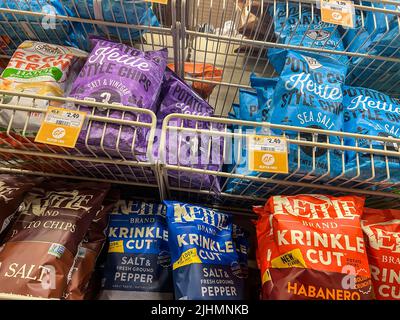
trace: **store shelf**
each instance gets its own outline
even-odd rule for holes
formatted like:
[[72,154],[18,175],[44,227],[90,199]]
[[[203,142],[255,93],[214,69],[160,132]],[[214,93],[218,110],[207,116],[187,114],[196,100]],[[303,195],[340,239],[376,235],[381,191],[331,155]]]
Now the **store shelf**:
[[[81,13],[77,1],[71,1],[67,6],[64,2],[57,3],[57,10],[47,0],[40,0],[31,2],[27,1],[12,0],[2,3],[0,10],[0,32],[2,36],[0,50],[0,57],[9,58],[20,43],[26,40],[33,40],[62,45],[73,43],[83,49],[88,50],[89,34],[95,33],[99,36],[136,47],[144,51],[167,48],[169,52],[169,60],[177,63],[179,55],[177,52],[175,24],[176,26],[175,0],[172,0],[168,7],[143,1],[142,4],[148,8],[152,7],[160,25],[151,25],[150,19],[144,19],[143,23],[131,23],[132,20],[141,22],[141,14],[136,7],[134,2],[125,2],[119,9],[118,16],[112,11],[104,13],[107,17],[102,19],[102,9],[97,8],[96,14],[101,16],[93,16],[88,6],[83,8],[85,12]],[[94,7],[102,5],[99,3],[94,3]]]
[[[237,102],[239,88],[249,88],[249,77],[252,72],[266,77],[278,76],[267,58],[268,49],[277,48],[329,54],[339,57],[349,57],[347,64],[348,70],[346,82],[350,85],[364,86],[381,91],[393,96],[399,96],[400,72],[397,67],[400,61],[400,52],[395,44],[400,40],[400,10],[393,1],[355,1],[355,10],[361,17],[357,29],[345,29],[337,25],[333,30],[340,33],[340,42],[353,32],[351,38],[359,39],[368,28],[368,35],[363,38],[364,43],[373,42],[366,48],[352,48],[354,40],[341,49],[327,45],[332,41],[333,31],[325,41],[325,46],[305,45],[305,36],[296,39],[296,32],[299,28],[299,22],[292,24],[291,31],[285,37],[284,43],[280,39],[281,33],[275,34],[273,20],[267,13],[276,14],[278,4],[291,5],[300,17],[306,10],[310,10],[312,21],[317,20],[319,14],[316,1],[302,0],[298,1],[278,0],[248,1],[212,1],[182,0],[182,12],[189,12],[181,26],[182,42],[180,46],[185,49],[180,57],[179,66],[188,61],[200,64],[211,63],[223,71],[222,82],[212,79],[202,80],[217,85],[209,99],[210,104],[216,106],[216,114],[226,116],[231,110],[231,104]],[[214,31],[205,32],[199,28],[206,25]],[[229,28],[223,31],[225,22],[232,22]],[[181,74],[188,81],[193,81],[192,76]],[[287,15],[282,20],[283,25],[289,23]],[[312,24],[309,24],[304,34],[312,30]],[[240,48],[247,48],[246,52],[237,51]],[[389,87],[386,83],[393,83]],[[369,17],[368,23],[365,15]]]
[[[7,129],[0,133],[0,172],[10,172],[92,180],[158,188],[159,186],[155,160],[153,156],[153,144],[156,126],[156,116],[152,111],[144,109],[86,101],[69,98],[50,97],[6,91],[0,91],[0,120],[2,127]],[[33,141],[38,128],[37,119],[44,116],[46,110],[38,108],[38,104],[44,106],[49,104],[61,106],[79,111],[83,106],[91,108],[91,114],[87,115],[83,128],[75,148],[66,148],[37,143]],[[15,129],[17,123],[20,127],[17,133]],[[9,100],[17,102],[9,105]]]
[[[94,30],[102,36],[137,47],[143,50],[152,50],[167,47],[169,51],[169,60],[174,62],[176,70],[183,76],[183,64],[188,61],[196,63],[211,63],[223,71],[222,82],[211,79],[195,79],[201,82],[213,83],[217,86],[209,99],[211,105],[216,106],[216,114],[226,116],[231,109],[232,103],[237,101],[238,88],[249,88],[249,75],[253,72],[265,76],[275,76],[276,74],[267,57],[268,48],[283,48],[317,52],[350,57],[348,64],[348,82],[352,85],[368,86],[392,95],[399,95],[400,72],[396,66],[400,61],[400,50],[392,50],[400,36],[400,11],[393,9],[394,1],[355,1],[356,12],[372,15],[372,24],[367,27],[373,36],[379,30],[379,36],[366,52],[352,49],[348,46],[342,50],[307,46],[295,43],[293,35],[299,24],[292,25],[293,33],[287,36],[287,43],[280,43],[274,33],[274,27],[267,13],[279,4],[296,6],[300,16],[306,8],[311,8],[311,15],[314,20],[319,14],[315,1],[305,0],[298,1],[276,0],[249,1],[245,11],[243,5],[246,1],[174,0],[167,6],[151,3],[159,22],[159,26],[128,23],[129,13],[134,16],[140,15],[130,2],[121,9],[122,21],[113,14],[105,21],[92,16],[85,18],[76,13],[72,14],[67,7],[61,9],[62,14],[53,15],[44,13],[43,6],[44,1],[34,2],[39,9],[33,10],[32,5],[14,0],[2,5],[0,27],[1,33],[6,35],[12,31],[16,33],[16,37],[10,37],[0,48],[0,56],[7,57],[25,39],[64,44],[63,34],[53,33],[41,25],[43,18],[50,18],[59,23],[65,23],[75,34],[77,28],[81,28],[85,39],[88,35],[88,30]],[[33,31],[26,27],[16,30],[14,26],[15,21],[20,21],[22,25],[36,24]],[[140,38],[129,37],[130,31],[140,30],[144,32]],[[213,26],[215,33],[201,31],[199,26]],[[232,20],[231,28],[223,31],[224,23]],[[364,17],[361,22],[361,28],[366,28],[367,21]],[[247,47],[247,52],[237,52],[239,47]],[[79,37],[77,44],[84,48],[85,44]],[[341,40],[347,36],[348,30],[341,33]],[[393,32],[394,36],[388,41],[384,38]],[[379,19],[385,19],[384,27],[378,23]],[[109,28],[116,28],[118,32],[111,34]],[[253,16],[264,17],[253,22]],[[76,2],[70,2],[73,9],[77,7]],[[194,81],[189,75],[184,80]],[[393,83],[389,88],[384,83]],[[241,33],[236,30],[242,26]],[[357,32],[353,38],[359,37]]]
[[[266,21],[268,8],[275,8],[280,3],[296,5],[299,15],[311,6],[313,19],[317,14],[316,1],[280,1],[274,0],[250,1],[171,0],[169,6],[149,3],[160,21],[158,26],[128,23],[131,2],[122,9],[122,21],[112,14],[106,21],[92,16],[86,18],[62,8],[62,14],[46,14],[43,9],[43,0],[34,2],[40,8],[35,10],[29,2],[24,3],[14,0],[2,5],[0,31],[6,35],[16,31],[15,23],[23,25],[35,24],[34,33],[30,27],[23,28],[0,47],[1,57],[9,57],[13,50],[25,39],[37,40],[63,44],[63,34],[54,34],[42,25],[43,18],[55,19],[55,23],[64,23],[75,32],[80,25],[86,37],[90,28],[106,38],[126,43],[144,50],[149,50],[167,47],[169,51],[169,60],[175,62],[175,70],[189,82],[197,81],[216,85],[209,101],[220,118],[208,119],[180,115],[175,117],[196,122],[209,121],[219,128],[215,133],[196,127],[178,129],[186,133],[221,136],[223,141],[221,154],[225,157],[228,152],[226,143],[234,137],[240,140],[248,136],[244,133],[230,134],[231,125],[289,130],[289,127],[229,120],[224,118],[231,109],[232,103],[237,101],[239,88],[249,88],[249,75],[254,72],[265,77],[276,75],[266,56],[268,48],[285,48],[316,52],[320,52],[349,57],[349,76],[353,76],[353,71],[359,64],[352,62],[366,60],[365,70],[370,71],[365,79],[373,79],[372,87],[379,89],[383,83],[392,81],[394,86],[385,92],[396,95],[396,78],[400,73],[395,67],[400,61],[397,50],[388,55],[372,53],[372,49],[366,52],[352,51],[347,47],[342,50],[324,48],[307,47],[293,42],[281,43],[274,34],[274,24]],[[253,204],[263,202],[268,195],[276,193],[323,192],[338,194],[351,192],[366,195],[373,203],[376,199],[395,205],[399,196],[396,192],[400,185],[392,179],[394,174],[389,165],[384,176],[378,178],[373,170],[367,173],[361,168],[354,168],[361,172],[346,182],[344,168],[338,176],[327,178],[331,172],[317,176],[312,171],[300,176],[295,175],[296,168],[288,175],[259,175],[250,176],[237,173],[235,167],[227,171],[168,163],[162,165],[150,157],[152,152],[156,122],[155,115],[148,110],[54,97],[50,101],[70,105],[87,105],[104,110],[130,111],[151,118],[151,122],[113,119],[106,116],[88,115],[89,124],[95,122],[122,127],[144,128],[150,130],[143,149],[147,157],[139,159],[133,151],[124,152],[118,147],[107,149],[104,144],[106,136],[103,131],[96,146],[83,144],[74,149],[58,148],[32,143],[25,131],[17,139],[12,130],[12,121],[0,140],[0,171],[101,181],[140,186],[149,186],[159,191],[162,198],[170,197],[223,206],[248,207]],[[290,144],[332,152],[336,149],[345,152],[352,151],[369,154],[373,162],[375,157],[399,157],[398,149],[385,148],[399,140],[390,138],[349,135],[342,133],[290,127],[298,133],[298,137],[289,139]],[[382,38],[394,29],[399,34],[388,43],[377,40],[374,47],[381,46],[382,53],[400,38],[399,10],[387,9],[395,3],[391,1],[356,1],[355,9],[364,14],[383,15],[386,25]],[[222,81],[195,78],[183,74],[183,66],[186,61],[203,64],[210,63],[224,71]],[[0,91],[0,94],[29,99],[33,104],[9,105],[2,100],[0,107],[13,112],[24,112],[27,126],[32,112],[43,114],[43,110],[34,107],[35,99],[49,101],[48,97]],[[382,142],[383,150],[344,146],[344,138],[371,140]],[[225,192],[229,179],[239,179],[247,185],[242,193],[234,194]],[[211,175],[219,178],[207,185],[195,183],[186,177],[188,173],[206,177]],[[318,137],[341,136],[342,143],[338,145],[319,141]],[[169,122],[174,116],[169,116],[164,123],[162,137],[175,128]],[[135,30],[146,31],[136,39],[126,35]],[[203,25],[213,26],[217,31],[213,33],[200,30]],[[248,24],[251,14],[262,17],[252,24]],[[231,28],[223,32],[224,23],[232,20]],[[392,71],[384,80],[380,75],[383,70]],[[379,28],[375,19],[371,28],[373,33]],[[306,133],[315,140],[306,141],[301,137]],[[134,151],[137,140],[130,143]],[[245,53],[236,49],[246,47]],[[362,20],[361,26],[366,26],[366,21]],[[247,9],[240,5],[247,2]],[[109,32],[116,27],[117,33]],[[220,189],[214,184],[218,180]],[[298,25],[292,27],[293,33]],[[87,43],[78,43],[83,47]],[[242,32],[237,32],[242,25]],[[71,2],[76,8],[76,2]],[[133,15],[139,14],[134,10]]]
[[[400,140],[386,137],[378,137],[315,129],[227,119],[177,114],[170,114],[164,120],[160,147],[161,167],[161,175],[166,186],[167,197],[176,198],[199,203],[205,202],[232,207],[251,207],[251,205],[263,203],[268,196],[278,194],[323,193],[336,195],[345,194],[358,194],[366,197],[371,205],[399,207],[400,195],[398,191],[400,186],[398,165],[400,160],[400,153],[397,147],[393,148]],[[286,136],[289,146],[289,150],[298,152],[297,162],[289,165],[289,174],[271,174],[259,172],[250,173],[247,169],[246,158],[236,153],[230,163],[231,150],[242,150],[249,136],[261,128],[266,132],[276,135],[277,130],[281,130],[282,136]],[[220,155],[221,162],[217,165],[188,163],[187,158],[193,157],[197,160],[200,148],[190,151],[190,156],[170,160],[170,155],[176,153],[167,146],[172,136],[179,147],[188,144],[184,141],[203,139],[207,146],[202,145],[201,157],[205,159],[215,159],[215,154]],[[334,168],[329,163],[333,158],[333,151],[340,153],[341,168],[337,169],[335,174],[329,170],[319,170],[315,164],[319,161],[328,162],[327,168]],[[356,160],[349,165],[346,161],[347,152],[356,152]],[[304,165],[304,149],[310,154],[311,169]],[[236,181],[230,193],[225,192],[232,181]],[[338,137],[340,144],[330,142],[332,137]],[[369,141],[367,146],[360,147],[359,141]],[[383,148],[372,148],[377,142]],[[236,131],[229,130],[234,126],[238,127]],[[373,165],[366,165],[366,158]],[[324,154],[319,160],[317,154]],[[349,143],[344,141],[353,141],[353,146]],[[230,168],[225,166],[232,162]],[[182,153],[178,146],[178,154]],[[190,126],[184,125],[190,121]]]

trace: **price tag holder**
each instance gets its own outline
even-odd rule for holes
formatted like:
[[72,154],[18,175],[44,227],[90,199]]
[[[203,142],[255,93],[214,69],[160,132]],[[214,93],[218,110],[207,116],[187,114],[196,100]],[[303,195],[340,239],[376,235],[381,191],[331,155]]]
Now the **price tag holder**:
[[355,16],[355,12],[354,5],[353,1],[345,0],[320,0],[321,10],[321,18],[323,22],[334,24],[341,25],[345,27],[354,28]]
[[157,3],[162,4],[166,4],[164,5],[168,4],[168,0],[145,0],[145,2]]
[[45,118],[36,136],[35,141],[36,142],[59,146],[69,148],[74,148],[85,119],[86,113],[78,111],[49,106]]
[[254,135],[250,135],[248,138],[248,164],[249,170],[253,171],[277,173],[288,173],[288,154],[287,141],[285,137]]

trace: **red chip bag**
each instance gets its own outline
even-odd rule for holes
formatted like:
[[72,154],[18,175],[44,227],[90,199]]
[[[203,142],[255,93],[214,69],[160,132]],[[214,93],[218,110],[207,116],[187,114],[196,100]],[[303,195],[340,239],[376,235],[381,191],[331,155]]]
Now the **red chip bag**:
[[372,279],[373,286],[376,299],[395,300],[400,300],[400,210],[393,210],[389,209],[383,210],[365,208],[362,220],[362,228],[364,232]]
[[311,299],[336,300],[359,300],[372,298],[372,288],[366,251],[360,221],[360,217],[363,211],[364,199],[356,196],[335,197],[323,195],[298,195],[294,196],[274,196],[269,199],[264,208],[257,206],[254,210],[259,216],[256,226],[257,230],[258,252],[257,256],[262,278],[262,299],[288,299],[292,300]]

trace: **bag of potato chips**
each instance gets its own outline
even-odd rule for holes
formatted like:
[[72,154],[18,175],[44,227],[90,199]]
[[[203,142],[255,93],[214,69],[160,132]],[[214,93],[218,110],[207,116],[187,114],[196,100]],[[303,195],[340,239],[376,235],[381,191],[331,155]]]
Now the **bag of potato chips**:
[[256,207],[255,211],[259,216],[256,227],[257,231],[258,249],[257,257],[262,277],[262,299],[268,299],[301,300],[305,299],[318,300],[366,300],[372,298],[372,289],[368,261],[361,226],[360,217],[363,211],[364,199],[356,196],[349,196],[337,197],[315,194],[313,195],[274,196],[269,199],[264,207]]
[[400,210],[385,209],[384,210],[365,208],[362,220],[362,228],[364,233],[371,273],[372,283],[374,288],[375,298],[379,300],[400,300]]

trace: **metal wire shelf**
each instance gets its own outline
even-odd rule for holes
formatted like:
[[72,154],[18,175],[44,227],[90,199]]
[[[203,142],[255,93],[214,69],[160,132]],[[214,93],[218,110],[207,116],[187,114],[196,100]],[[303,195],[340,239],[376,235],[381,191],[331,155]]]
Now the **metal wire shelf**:
[[[226,115],[231,109],[232,103],[236,101],[239,88],[249,88],[249,76],[252,71],[263,76],[274,76],[275,72],[266,55],[268,48],[291,48],[349,57],[349,82],[362,78],[372,87],[379,89],[382,83],[392,81],[394,85],[385,92],[395,95],[397,78],[400,74],[396,67],[400,61],[396,48],[386,55],[384,51],[396,46],[396,42],[400,37],[399,11],[391,6],[399,3],[392,1],[356,1],[355,8],[361,15],[361,27],[366,26],[365,14],[384,18],[387,25],[374,45],[382,48],[377,52],[371,47],[369,51],[362,52],[345,47],[341,50],[329,47],[316,47],[279,41],[279,35],[274,33],[273,17],[268,17],[268,7],[275,11],[278,4],[295,5],[300,16],[306,8],[311,8],[311,18],[316,20],[319,15],[315,1],[265,0],[261,1],[243,0],[191,0],[171,1],[168,7],[141,1],[121,1],[121,16],[112,14],[106,19],[91,14],[84,16],[78,9],[79,1],[63,1],[61,13],[48,13],[42,7],[53,4],[52,0],[38,0],[34,2],[13,0],[5,3],[0,7],[0,36],[8,36],[7,41],[2,38],[1,57],[8,57],[21,41],[27,39],[63,43],[82,27],[84,37],[78,41],[78,45],[85,46],[82,42],[92,32],[147,50],[162,47],[167,47],[177,72],[189,82],[199,82],[217,85],[208,100],[216,109],[216,115]],[[75,150],[62,149],[49,146],[38,147],[24,132],[17,140],[10,122],[0,141],[1,166],[4,171],[98,180],[158,188],[162,196],[190,197],[194,200],[204,199],[217,205],[241,205],[257,203],[273,192],[308,192],[327,191],[340,193],[354,190],[372,197],[383,196],[391,202],[399,196],[393,191],[399,184],[393,182],[393,173],[388,165],[384,170],[386,174],[379,182],[373,171],[368,178],[359,179],[355,177],[347,183],[338,177],[328,180],[308,174],[298,177],[298,181],[280,176],[261,177],[241,175],[232,171],[224,172],[205,166],[198,168],[167,163],[162,165],[147,158],[137,160],[135,153],[117,148],[106,149],[103,136],[96,147],[84,145]],[[131,112],[152,117],[152,122],[111,119],[103,116],[89,115],[89,122],[147,128],[150,135],[155,135],[155,117],[146,110],[128,108]],[[212,78],[194,78],[183,73],[184,63],[188,61],[201,64],[210,63],[223,70],[222,81]],[[225,192],[227,180],[235,178],[240,179],[250,188],[257,183],[271,188],[264,193],[250,194],[234,194]],[[232,138],[229,134],[230,125],[275,128],[271,125],[232,121],[220,118],[213,122],[219,135],[226,141]],[[132,23],[128,14],[139,16],[134,4],[139,2],[152,9],[158,20],[159,25],[152,25],[149,21]],[[184,173],[195,173],[201,176],[212,175],[220,178],[222,182],[218,193],[214,182],[207,188],[201,183],[194,188],[190,179],[178,175]],[[29,123],[29,113],[44,113],[31,105],[22,104],[10,106],[1,102],[0,107],[13,112],[24,112]],[[337,145],[291,138],[291,144],[307,147],[333,150]],[[344,152],[351,150],[369,154],[373,157],[397,157],[397,151],[347,149],[344,145],[338,148]],[[57,27],[66,26],[70,32],[65,35],[65,30],[54,34],[42,24],[43,18],[54,19]],[[290,128],[300,133],[308,133],[314,137],[323,136],[342,135],[336,132],[310,132],[303,128]],[[43,99],[49,101],[49,97],[37,96],[1,91],[0,93],[27,99]],[[52,97],[51,100],[62,104],[77,105],[84,102],[65,98]],[[392,30],[398,30],[399,37],[395,37],[389,42],[382,41]],[[361,67],[369,72],[367,77],[361,73],[351,79],[355,71]],[[144,153],[153,148],[151,138],[147,141]],[[383,140],[379,137],[370,138],[393,144],[395,139]],[[93,103],[93,108],[117,108]],[[163,136],[171,129],[165,120]],[[373,32],[379,28],[375,18],[372,27]],[[299,25],[298,21],[291,26],[293,33]],[[202,135],[207,135],[206,129],[198,127]],[[241,133],[236,137],[243,140],[247,134]],[[207,25],[217,27],[213,34]],[[200,118],[190,118],[197,123],[202,122]],[[225,156],[227,152],[224,145],[221,153]],[[290,130],[282,126],[274,129]],[[183,188],[182,181],[190,184]],[[382,71],[387,71],[384,81]],[[137,37],[132,37],[132,32],[136,32]],[[347,31],[340,35],[344,39]],[[171,185],[171,176],[175,179]],[[195,131],[190,134],[201,134]],[[352,136],[355,140],[361,137]]]
[[20,295],[14,294],[0,293],[0,300],[60,300],[58,299],[50,299],[34,297]]
[[93,7],[79,1],[63,1],[43,0],[29,1],[11,0],[0,4],[0,57],[6,58],[11,56],[14,50],[25,40],[35,40],[55,44],[76,46],[88,51],[89,36],[93,34],[139,48],[144,51],[159,48],[168,48],[170,60],[180,57],[176,51],[178,47],[176,43],[177,36],[175,27],[176,23],[175,0],[171,1],[169,7],[140,0],[130,1],[116,1],[117,8],[113,8],[110,1],[93,1]]
[[[67,178],[72,178],[103,181],[156,188],[159,187],[156,161],[153,157],[153,146],[156,124],[156,116],[151,110],[74,99],[70,98],[52,97],[6,91],[2,90],[0,94],[0,125],[2,129],[0,133],[0,171],[30,174],[37,174]],[[33,142],[38,129],[37,125],[38,119],[43,117],[48,105],[58,105],[75,110],[80,110],[82,106],[91,107],[91,114],[88,114],[76,146],[72,149],[47,145]],[[111,118],[106,115],[113,111],[120,111],[120,118]],[[135,118],[135,120],[125,120],[128,115]],[[99,109],[104,115],[96,115]],[[38,109],[38,105],[46,106]]]
[[[369,14],[373,22],[369,27],[369,38],[376,37],[374,44],[367,48],[351,48],[352,43],[340,50],[336,47],[308,45],[294,43],[293,34],[300,25],[299,21],[292,22],[291,33],[283,44],[279,39],[280,34],[274,30],[273,16],[277,13],[277,5],[294,6],[300,16],[307,10],[311,10],[310,17],[318,22],[319,14],[316,2],[305,0],[298,1],[278,0],[224,0],[220,1],[202,0],[173,0],[169,7],[142,1],[121,1],[121,11],[118,16],[112,11],[104,20],[92,13],[87,6],[82,8],[77,1],[62,2],[61,12],[51,13],[44,10],[45,5],[54,5],[53,1],[37,0],[32,4],[15,0],[4,3],[0,9],[0,32],[9,42],[3,41],[0,51],[2,57],[8,57],[23,39],[36,39],[41,41],[63,43],[80,30],[83,36],[77,40],[79,46],[85,47],[89,34],[93,33],[138,47],[143,50],[165,47],[169,48],[170,59],[174,61],[177,72],[183,77],[183,66],[186,61],[203,64],[211,63],[223,70],[223,81],[208,79],[195,79],[199,82],[211,83],[217,86],[209,100],[216,108],[216,115],[227,115],[237,98],[238,88],[249,88],[249,74],[254,72],[263,76],[275,76],[275,72],[266,57],[267,48],[284,48],[331,54],[338,56],[349,57],[348,84],[366,86],[380,90],[392,95],[398,95],[397,88],[400,81],[400,72],[397,67],[400,61],[398,41],[400,37],[399,12],[396,1],[356,1],[355,8],[361,17],[353,38],[358,37],[367,24],[365,15]],[[139,20],[140,13],[134,5],[141,2],[147,8],[151,7],[158,19],[159,25],[152,25],[149,18],[142,23],[132,23],[130,19]],[[65,24],[71,34],[62,29],[54,34],[40,23],[45,19],[55,19],[56,23]],[[218,29],[213,33],[198,29],[202,25],[214,26]],[[342,29],[340,37],[341,42],[350,31]],[[380,18],[385,20],[385,28],[378,24]],[[140,36],[134,37],[130,34],[134,31],[139,32]],[[232,22],[227,30],[223,25],[228,21]],[[313,24],[308,24],[306,32],[313,28]],[[392,34],[396,35],[388,41],[386,37]],[[245,46],[245,52],[236,50]],[[194,81],[188,75],[185,80]],[[287,12],[285,22],[289,22]],[[16,24],[24,27],[16,29]],[[379,30],[379,38],[374,36]],[[390,87],[384,84],[391,82]],[[330,37],[324,42],[329,43]],[[10,37],[11,32],[15,37]]]
[[[249,87],[249,76],[252,72],[265,77],[274,77],[276,74],[267,57],[268,48],[277,48],[299,50],[333,55],[338,58],[342,57],[347,60],[348,73],[346,82],[350,85],[369,87],[395,96],[399,95],[400,72],[398,67],[400,60],[399,42],[400,38],[400,17],[399,3],[394,1],[355,1],[356,19],[356,29],[346,29],[336,26],[322,45],[314,41],[310,44],[305,41],[305,36],[300,37],[296,32],[303,26],[304,35],[313,30],[320,19],[317,1],[259,0],[218,1],[206,0],[181,0],[182,12],[189,12],[181,25],[181,45],[182,51],[180,65],[188,61],[201,64],[208,62],[223,70],[222,82],[206,79],[217,86],[208,101],[217,106],[216,114],[226,116],[231,110],[232,103],[237,102],[238,89]],[[275,26],[278,8],[282,25],[290,25],[283,39],[283,30]],[[310,21],[302,23],[302,16],[308,12]],[[190,76],[180,73],[187,80],[193,80]],[[357,44],[355,39],[361,38],[363,36],[363,42]],[[332,45],[334,35],[336,45]],[[238,48],[247,48],[244,52]],[[227,22],[227,28],[223,28]]]
[[[400,140],[386,137],[377,137],[307,128],[278,125],[265,123],[177,114],[171,114],[164,119],[160,146],[161,172],[166,192],[166,197],[176,197],[195,202],[205,202],[232,207],[249,207],[256,203],[262,203],[269,196],[274,194],[327,193],[336,195],[353,193],[366,196],[371,205],[398,207],[400,179],[399,173],[400,153],[397,147],[393,148]],[[289,174],[275,174],[250,171],[247,166],[246,143],[249,136],[261,130],[264,135],[268,133],[277,136],[286,136],[289,147]],[[353,153],[354,160],[347,162],[348,153]],[[191,162],[186,159],[201,159],[206,161]],[[339,142],[330,141],[334,136]],[[202,141],[194,143],[195,147],[189,141]],[[171,139],[173,144],[179,147],[171,147]]]
[[[161,200],[169,198],[209,205],[248,217],[253,204],[263,204],[268,196],[276,194],[323,193],[338,195],[353,193],[366,196],[368,206],[382,208],[400,208],[400,169],[396,167],[400,162],[399,139],[369,136],[236,120],[175,114],[168,115],[164,120],[161,134],[157,131],[155,114],[149,110],[59,97],[50,97],[2,90],[0,94],[0,172],[15,173],[73,179],[115,183],[128,186],[147,187],[159,193]],[[273,17],[268,17],[268,8],[276,9],[277,4],[294,5],[300,17],[308,5],[313,20],[319,16],[315,0],[171,0],[168,6],[141,1],[118,1],[121,5],[120,16],[110,12],[107,18],[90,13],[91,9],[86,6],[87,16],[78,10],[80,0],[61,1],[61,12],[48,12],[44,7],[55,3],[51,0],[39,0],[31,1],[11,0],[0,4],[0,58],[9,58],[20,43],[27,39],[66,45],[72,43],[86,50],[89,35],[93,33],[145,50],[168,48],[170,61],[174,63],[176,72],[188,82],[200,82],[216,86],[208,100],[215,108],[217,116],[225,116],[231,111],[232,103],[237,102],[238,89],[249,88],[249,75],[253,72],[264,77],[277,76],[267,57],[268,48],[294,49],[333,55],[348,58],[347,84],[371,87],[391,95],[400,95],[400,55],[398,43],[400,39],[400,12],[397,1],[355,1],[355,8],[360,17],[360,25],[353,38],[360,36],[366,26],[366,14],[373,18],[367,40],[380,33],[368,50],[353,50],[350,44],[342,49],[326,46],[316,47],[293,42],[294,34],[301,23],[295,21],[285,43],[274,30]],[[36,123],[33,118],[42,116],[46,111],[36,107],[44,104],[61,105],[68,108],[92,107],[77,147],[70,149],[34,143],[35,132],[31,125]],[[234,150],[244,150],[247,138],[256,131],[280,133],[288,138],[291,163],[289,175],[247,172],[246,156]],[[197,78],[184,74],[184,62],[209,63],[222,70],[223,79]],[[159,21],[157,25],[138,19],[137,2],[152,10]],[[135,114],[135,120],[109,118],[107,110]],[[118,133],[111,144],[107,142],[107,126],[117,128]],[[96,140],[92,139],[90,128],[95,123],[104,128]],[[119,143],[124,128],[133,129],[128,144]],[[15,295],[0,294],[0,299],[31,299]],[[350,170],[345,156],[350,153],[356,154]],[[153,152],[158,147],[153,145],[155,136],[161,139],[157,158]],[[48,20],[55,25],[57,31],[48,28],[42,22]],[[139,146],[138,131],[144,132],[143,145]],[[341,29],[340,38],[341,42],[350,31]],[[328,169],[317,167],[321,156]],[[336,168],[332,164],[334,151],[339,160]],[[303,162],[304,152],[309,156],[307,166]],[[15,118],[23,125],[16,131]],[[379,21],[384,21],[383,30],[378,30]],[[331,137],[338,137],[339,143],[332,143]],[[109,3],[113,0],[103,0],[94,3]],[[201,164],[192,161],[203,157]],[[100,110],[104,113],[98,116],[95,110]],[[368,143],[358,146],[361,140]],[[80,31],[81,37],[73,39]],[[177,162],[169,160],[174,155]],[[168,145],[172,140],[176,146]]]

